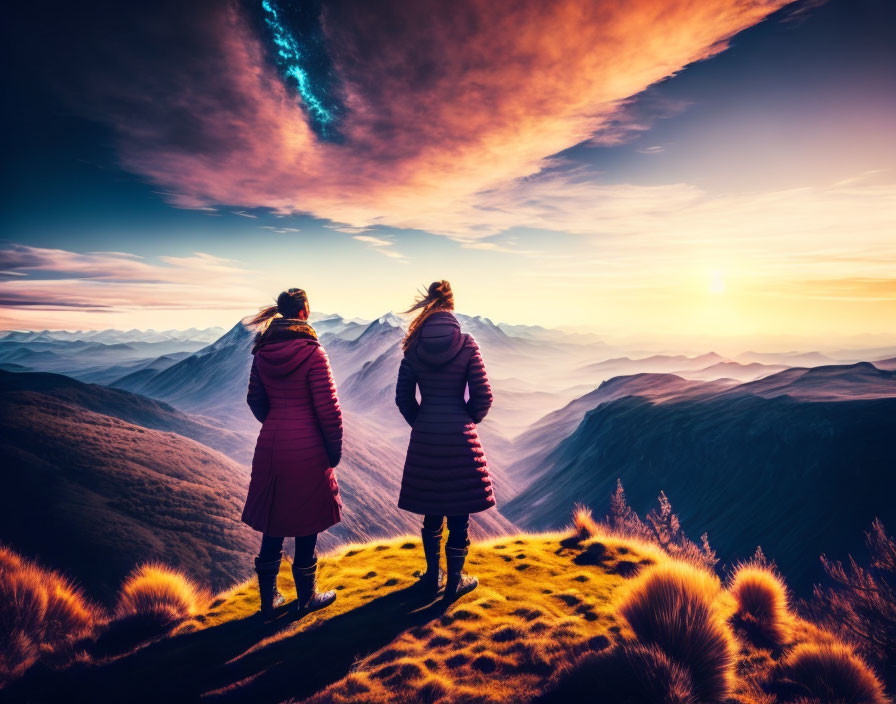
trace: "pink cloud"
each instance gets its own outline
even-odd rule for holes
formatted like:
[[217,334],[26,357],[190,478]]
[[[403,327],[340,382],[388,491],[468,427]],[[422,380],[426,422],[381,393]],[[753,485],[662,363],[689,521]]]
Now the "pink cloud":
[[729,38],[786,4],[786,0],[630,0],[622,4],[613,0],[503,3],[484,0],[393,2],[331,3],[324,12],[324,31],[348,110],[340,143],[320,141],[309,127],[295,95],[287,90],[265,58],[258,34],[234,4],[219,5],[176,31],[190,41],[161,59],[152,52],[125,53],[91,90],[97,114],[115,125],[123,164],[164,188],[173,204],[191,209],[220,205],[271,208],[279,212],[307,212],[353,227],[385,224],[477,238],[489,233],[471,229],[459,234],[442,226],[441,214],[459,202],[479,208],[478,193],[502,191],[513,181],[540,172],[548,157],[584,140],[638,127],[637,122],[618,118],[625,100],[690,63],[723,51]]
[[76,309],[117,312],[130,309],[159,309],[176,310],[252,308],[263,296],[245,281],[249,273],[232,261],[199,252],[187,257],[160,257],[161,265],[135,255],[116,252],[83,253],[13,244],[0,249],[0,306],[10,309],[53,311]]

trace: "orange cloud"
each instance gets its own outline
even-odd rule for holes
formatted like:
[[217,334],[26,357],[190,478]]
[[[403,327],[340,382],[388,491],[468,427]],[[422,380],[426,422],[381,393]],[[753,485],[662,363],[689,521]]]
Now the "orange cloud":
[[357,228],[378,224],[418,228],[473,239],[492,233],[470,217],[445,228],[444,218],[458,204],[489,219],[487,209],[503,207],[493,199],[516,180],[540,172],[548,157],[606,130],[618,129],[622,102],[692,62],[723,51],[729,38],[786,4],[786,0],[611,0],[507,3],[478,0],[328,4],[323,19],[324,32],[347,110],[340,142],[321,141],[309,127],[295,95],[287,90],[267,61],[259,36],[235,4],[223,5],[196,28],[188,62],[178,54],[161,64],[155,55],[127,55],[94,93],[102,103],[97,109],[117,127],[123,164],[165,188],[174,204],[192,209],[213,206],[268,207],[280,212],[306,212]]

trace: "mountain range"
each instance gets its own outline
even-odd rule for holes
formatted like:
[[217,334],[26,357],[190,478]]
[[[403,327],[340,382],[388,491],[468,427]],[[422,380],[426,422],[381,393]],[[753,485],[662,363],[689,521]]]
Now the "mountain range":
[[[886,348],[875,349],[877,364],[829,364],[828,354],[805,352],[640,356],[611,346],[597,338],[539,327],[497,324],[485,317],[457,314],[463,329],[476,337],[489,371],[496,403],[480,429],[500,505],[473,518],[474,534],[482,537],[510,532],[515,528],[559,528],[567,523],[572,502],[585,502],[600,513],[619,477],[638,511],[645,511],[663,489],[691,533],[706,531],[726,562],[748,556],[759,543],[802,588],[814,576],[817,551],[849,549],[873,516],[892,517],[875,485],[894,458],[883,438],[890,432],[896,393]],[[107,527],[97,516],[109,514],[128,540],[109,542],[111,572],[97,568],[97,583],[105,583],[144,552],[172,550],[189,573],[189,548],[216,555],[231,538],[235,554],[219,559],[220,571],[194,575],[217,584],[245,573],[257,538],[238,521],[258,424],[244,405],[254,332],[239,322],[228,331],[102,331],[98,333],[16,332],[0,337],[0,377],[4,409],[4,450],[26,474],[7,481],[21,499],[8,502],[9,523],[2,531],[17,547],[67,569],[54,534],[86,537],[68,550],[80,552]],[[344,521],[321,538],[321,546],[418,532],[420,519],[395,507],[409,430],[393,404],[405,321],[390,312],[371,322],[318,313],[311,318],[331,361],[345,416],[345,454],[337,472],[346,509]],[[14,529],[47,489],[34,476],[53,485],[50,529],[32,535]],[[188,506],[204,502],[206,492],[217,492],[213,508],[199,523],[190,523]],[[837,541],[822,512],[841,511],[848,521]],[[182,555],[164,526],[181,522],[187,537]],[[150,539],[148,526],[158,521],[163,539]],[[192,480],[184,479],[192,462],[201,466]]]
[[[519,525],[533,530],[560,526],[571,503],[582,502],[602,513],[619,478],[634,509],[644,513],[663,490],[679,513],[684,528],[693,534],[708,533],[722,560],[730,563],[748,556],[758,544],[777,562],[795,588],[804,589],[821,574],[817,556],[823,552],[839,558],[861,547],[860,537],[874,516],[896,525],[896,510],[890,498],[896,487],[896,443],[896,374],[863,363],[787,370],[761,380],[738,385],[688,382],[668,375],[641,375],[611,380],[586,400],[551,415],[540,426],[544,434],[529,438],[534,453],[517,469],[535,477],[502,511]],[[563,435],[581,414],[581,421],[570,434]],[[559,441],[551,445],[548,439],[553,429]]]

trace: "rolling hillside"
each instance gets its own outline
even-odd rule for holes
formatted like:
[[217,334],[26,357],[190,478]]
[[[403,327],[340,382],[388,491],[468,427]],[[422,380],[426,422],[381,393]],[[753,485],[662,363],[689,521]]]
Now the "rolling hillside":
[[794,586],[803,590],[820,571],[816,555],[826,551],[835,558],[860,548],[859,536],[874,516],[896,524],[896,510],[891,498],[896,486],[896,443],[896,375],[863,364],[788,371],[709,396],[660,400],[628,395],[601,404],[586,414],[578,428],[543,456],[544,469],[526,490],[502,509],[521,526],[538,529],[561,525],[570,502],[581,501],[601,511],[620,477],[634,508],[643,513],[662,490],[666,492],[689,534],[707,533],[723,560],[737,560],[759,544],[780,566]]
[[145,418],[181,420],[178,415],[146,399],[142,408],[121,392],[62,382],[49,375],[4,375],[4,383],[17,382],[0,392],[0,445],[4,457],[0,498],[0,532],[4,542],[71,575],[104,600],[114,599],[116,587],[137,562],[163,560],[217,590],[249,575],[251,567],[248,557],[257,547],[257,535],[239,521],[249,470],[222,454],[182,435],[141,426],[89,408],[103,407],[103,392],[109,392],[118,403],[116,411]]
[[255,439],[253,435],[228,430],[208,423],[201,417],[188,415],[164,403],[133,393],[96,384],[87,384],[63,375],[43,373],[18,373],[0,372],[0,391],[7,402],[13,400],[26,401],[36,404],[49,399],[77,408],[112,417],[147,428],[182,435],[223,453],[239,463],[246,464],[251,461],[251,450]]
[[572,401],[562,408],[548,414],[528,428],[514,440],[515,457],[509,471],[517,483],[526,483],[545,471],[555,447],[575,430],[587,413],[601,404],[624,397],[635,397],[657,400],[708,395],[722,391],[731,385],[727,382],[703,383],[689,380],[670,374],[644,374],[616,377],[602,382],[598,388]]

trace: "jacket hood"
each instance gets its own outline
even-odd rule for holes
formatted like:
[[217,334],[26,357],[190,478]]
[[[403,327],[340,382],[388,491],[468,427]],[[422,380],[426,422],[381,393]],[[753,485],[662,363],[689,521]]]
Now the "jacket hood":
[[459,322],[451,312],[441,311],[432,314],[424,321],[410,350],[407,354],[426,366],[437,367],[444,365],[454,359],[464,346],[466,337],[461,331]]
[[316,340],[310,339],[293,339],[280,342],[274,342],[263,344],[255,354],[256,363],[260,372],[269,377],[284,377],[292,373],[310,357],[311,357],[320,346]]

